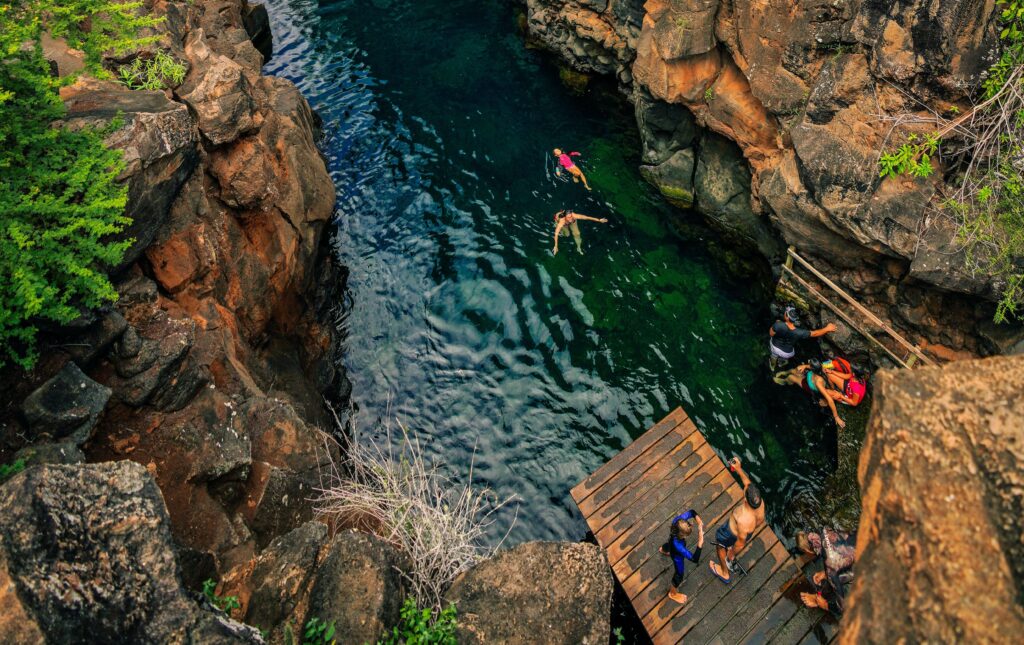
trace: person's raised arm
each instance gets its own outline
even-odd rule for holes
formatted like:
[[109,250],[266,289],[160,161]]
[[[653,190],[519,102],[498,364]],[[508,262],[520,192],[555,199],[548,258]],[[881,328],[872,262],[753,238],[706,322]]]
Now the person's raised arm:
[[827,325],[819,329],[810,332],[810,337],[815,338],[820,337],[832,332],[836,331],[837,327],[834,323],[828,323]]
[[739,457],[733,457],[728,464],[739,477],[744,491],[750,483],[750,479],[743,469]]

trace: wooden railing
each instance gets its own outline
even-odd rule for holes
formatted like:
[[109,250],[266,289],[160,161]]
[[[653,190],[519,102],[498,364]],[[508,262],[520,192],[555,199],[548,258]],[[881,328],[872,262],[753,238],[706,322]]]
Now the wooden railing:
[[[803,289],[864,337],[882,350],[899,365],[905,368],[911,368],[918,362],[924,365],[935,365],[934,361],[929,358],[916,346],[899,334],[830,279],[816,269],[796,252],[793,246],[788,248],[786,261],[783,266],[783,280],[790,278]],[[883,332],[908,352],[906,356],[901,357],[878,339],[875,335],[853,319],[851,315],[830,300],[809,282],[799,275],[794,268],[794,260],[844,301],[872,325]]]

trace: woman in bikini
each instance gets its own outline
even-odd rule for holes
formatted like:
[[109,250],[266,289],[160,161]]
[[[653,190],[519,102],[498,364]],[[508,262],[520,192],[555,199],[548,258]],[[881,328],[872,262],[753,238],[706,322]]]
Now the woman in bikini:
[[573,161],[571,157],[580,156],[580,152],[563,153],[561,149],[555,148],[553,152],[559,166],[556,170],[556,174],[560,174],[563,167],[572,177],[574,182],[582,181],[586,189],[590,191],[591,189],[585,176],[581,170]]
[[575,242],[578,252],[582,255],[582,243],[580,231],[577,222],[584,220],[606,223],[607,218],[596,218],[573,212],[563,210],[554,215],[555,226],[553,254],[557,255],[560,235],[567,235],[571,232]]
[[835,399],[849,406],[854,407],[860,404],[866,393],[866,385],[869,377],[868,373],[852,366],[845,358],[834,358],[822,364],[822,372],[831,388],[838,393]]
[[786,373],[786,381],[800,387],[807,393],[821,397],[818,405],[827,406],[831,412],[836,423],[839,428],[845,428],[845,423],[838,414],[835,401],[840,399],[842,394],[830,387],[828,382],[821,372],[822,367],[820,361],[813,359],[807,364],[803,364]]

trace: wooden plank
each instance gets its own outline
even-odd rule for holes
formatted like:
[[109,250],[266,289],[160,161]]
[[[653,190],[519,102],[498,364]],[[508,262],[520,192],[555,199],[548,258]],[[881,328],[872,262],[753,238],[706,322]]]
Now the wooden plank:
[[778,599],[761,620],[757,622],[743,638],[739,643],[754,645],[760,645],[774,640],[779,631],[802,606],[799,601],[785,595]]
[[739,641],[758,621],[762,620],[773,605],[786,590],[798,573],[788,563],[774,572],[771,577],[758,591],[753,597],[736,608],[735,614],[710,642],[718,644],[728,643],[731,645]]
[[[657,485],[665,483],[667,478],[671,476],[682,477],[676,471],[689,461],[692,455],[702,447],[707,445],[700,433],[695,430],[669,453],[664,455],[645,472],[642,477],[619,492],[599,508],[585,515],[588,525],[595,534],[621,513],[634,506],[640,498]],[[595,499],[604,489],[587,499]],[[686,427],[685,423],[677,429]]]
[[[611,543],[607,549],[609,562],[615,570],[615,564],[628,555],[633,548],[644,542],[645,538],[657,529],[664,526],[680,508],[692,506],[692,499],[709,487],[711,492],[722,493],[732,481],[729,472],[722,465],[718,459],[706,462],[704,466],[673,491],[667,485],[657,490],[657,497],[663,497],[657,505],[644,508],[642,516],[638,518]],[[635,569],[638,563],[630,562],[630,569]]]
[[803,639],[823,617],[827,612],[821,609],[805,607],[797,596],[797,607],[796,613],[772,636],[772,642],[781,645],[798,645]]
[[[741,557],[748,571],[748,575],[733,576],[731,584],[724,584],[710,573],[706,562],[702,568],[706,582],[691,601],[681,606],[674,603],[664,603],[649,614],[649,619],[644,622],[652,626],[654,644],[678,642],[684,638],[689,643],[691,639],[688,633],[703,620],[710,620],[721,603],[741,604],[755,594],[760,587],[787,559],[788,553],[770,528],[766,528],[753,537],[749,546]],[[705,642],[709,636],[702,638],[692,642]],[[714,628],[710,636],[719,630]]]
[[[693,423],[689,420],[678,425],[656,442],[629,464],[577,505],[582,513],[587,519],[629,486],[645,479],[647,471],[663,458],[677,452],[684,443],[692,448],[705,442]],[[695,432],[699,440],[695,442],[689,439]]]
[[571,490],[572,497],[578,503],[582,501],[605,482],[662,437],[688,418],[686,414],[681,407],[677,407],[648,431],[632,442],[624,449],[586,478]]
[[775,602],[782,596],[794,579],[801,574],[790,559],[784,565],[774,572],[768,580],[750,599],[743,603],[737,603],[735,614],[713,638],[710,642],[723,645],[733,645],[741,640],[747,632],[763,618]]
[[909,342],[873,313],[861,304],[840,287],[823,274],[815,269],[810,263],[798,255],[795,250],[790,249],[789,254],[799,262],[814,275],[833,290],[874,324],[882,329],[905,348],[927,365],[936,365],[929,359],[914,345]]
[[[630,599],[639,616],[643,616],[667,594],[673,571],[673,565],[671,559],[651,553],[646,561],[631,571],[626,579],[621,582],[624,591]],[[718,496],[711,504],[702,509],[696,509],[706,523],[705,545],[702,554],[702,561],[715,547],[709,543],[713,540],[714,527],[720,524],[732,511],[739,502],[732,500],[731,496],[722,494]],[[695,575],[696,567],[703,563],[687,564],[690,569],[685,586],[690,588],[689,578]],[[651,548],[642,545],[640,549]]]
[[707,457],[713,456],[714,452],[710,445],[704,444],[698,450],[681,460],[666,478],[661,486],[654,487],[642,495],[629,507],[624,509],[595,534],[600,545],[611,545],[620,536],[626,532],[660,502],[671,495],[688,481],[697,477],[702,473],[717,474],[717,465]]
[[822,612],[823,616],[811,629],[805,637],[800,641],[800,645],[825,645],[833,640],[838,633],[839,629],[839,623],[837,619],[826,612]]
[[870,333],[865,330],[848,315],[827,299],[816,289],[790,269],[785,269],[790,275],[793,278],[811,294],[862,335],[880,348],[902,367],[907,368],[910,367],[891,350],[883,344]]

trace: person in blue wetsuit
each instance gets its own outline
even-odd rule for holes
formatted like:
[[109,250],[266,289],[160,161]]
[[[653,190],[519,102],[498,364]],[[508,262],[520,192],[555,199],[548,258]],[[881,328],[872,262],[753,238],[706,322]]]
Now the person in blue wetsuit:
[[[695,564],[699,563],[704,540],[704,528],[702,519],[698,516],[695,510],[691,509],[673,518],[670,533],[670,539],[659,549],[660,553],[673,559],[675,570],[668,596],[672,600],[681,604],[685,603],[688,597],[678,591],[679,587],[683,580],[685,571],[685,561],[688,559]],[[684,541],[692,534],[694,520],[698,529],[697,547],[691,552]]]

